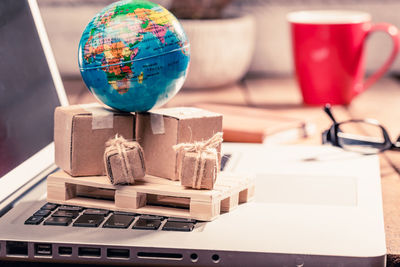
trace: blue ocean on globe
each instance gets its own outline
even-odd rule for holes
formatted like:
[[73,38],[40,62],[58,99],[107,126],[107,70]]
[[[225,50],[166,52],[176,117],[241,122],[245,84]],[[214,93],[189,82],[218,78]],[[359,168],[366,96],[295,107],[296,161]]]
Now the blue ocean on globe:
[[79,65],[83,80],[91,92],[102,102],[108,106],[120,110],[130,112],[137,112],[146,111],[164,104],[169,100],[181,89],[187,74],[190,58],[190,48],[188,40],[180,23],[169,11],[157,4],[142,0],[126,0],[111,4],[98,13],[89,23],[83,33],[80,41],[78,55]]

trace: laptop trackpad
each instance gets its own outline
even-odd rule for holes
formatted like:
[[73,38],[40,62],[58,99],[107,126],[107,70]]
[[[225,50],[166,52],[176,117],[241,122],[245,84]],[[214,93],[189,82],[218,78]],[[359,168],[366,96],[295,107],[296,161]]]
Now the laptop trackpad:
[[255,201],[258,202],[270,203],[289,204],[323,205],[346,206],[357,206],[357,179],[354,177],[304,176],[290,175],[273,175],[263,174],[257,176],[256,183],[256,188]]

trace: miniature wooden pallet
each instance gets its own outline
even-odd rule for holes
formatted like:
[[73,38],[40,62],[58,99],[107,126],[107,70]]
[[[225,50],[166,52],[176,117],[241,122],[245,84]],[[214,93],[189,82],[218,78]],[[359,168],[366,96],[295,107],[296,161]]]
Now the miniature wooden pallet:
[[210,221],[216,218],[223,212],[228,212],[235,208],[240,204],[250,201],[254,195],[254,180],[247,177],[223,173],[222,172],[218,178],[213,190],[197,190],[186,188],[180,185],[180,181],[173,181],[152,176],[147,176],[139,181],[136,181],[134,185],[115,186],[111,184],[106,176],[77,177],[73,177],[62,171],[51,174],[47,179],[47,198],[48,202],[71,205],[76,205],[91,208],[96,208],[165,216],[184,218],[189,218],[206,221]]

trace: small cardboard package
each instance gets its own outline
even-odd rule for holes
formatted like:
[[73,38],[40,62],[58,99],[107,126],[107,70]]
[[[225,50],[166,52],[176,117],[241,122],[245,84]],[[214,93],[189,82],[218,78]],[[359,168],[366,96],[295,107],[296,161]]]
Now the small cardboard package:
[[186,187],[197,189],[213,189],[217,177],[218,171],[218,156],[214,154],[205,152],[201,153],[193,152],[187,152],[183,154],[182,164],[180,167],[180,172],[181,184]]
[[104,158],[106,173],[110,180],[113,185],[124,184],[133,184],[135,181],[135,179],[139,179],[145,177],[145,166],[143,150],[137,141],[128,141],[121,136],[117,136],[113,139],[109,140],[106,144],[106,149],[104,153]]
[[[177,153],[172,146],[182,143],[189,143],[206,140],[210,138],[215,134],[222,131],[222,115],[197,108],[188,108],[182,107],[180,108],[169,108],[154,110],[150,112],[142,113],[137,114],[136,135],[137,140],[143,148],[145,155],[146,170],[147,174],[169,179],[174,180],[179,180],[177,165]],[[220,152],[220,146],[216,149]]]
[[187,143],[182,143],[178,144],[173,147],[177,153],[177,174],[180,181],[181,179],[181,185],[197,189],[213,189],[219,171],[220,161],[220,154],[217,150],[221,145],[223,140],[222,137],[222,132],[218,132],[209,139],[201,142]]
[[54,132],[55,154],[55,163],[66,172],[73,176],[82,176],[105,175],[105,170],[103,157],[105,148],[105,143],[117,134],[119,134],[129,139],[134,139],[135,127],[135,116],[130,113],[125,113],[107,109],[96,103],[91,104],[67,106],[68,107],[57,107],[55,111],[54,122],[55,128]]

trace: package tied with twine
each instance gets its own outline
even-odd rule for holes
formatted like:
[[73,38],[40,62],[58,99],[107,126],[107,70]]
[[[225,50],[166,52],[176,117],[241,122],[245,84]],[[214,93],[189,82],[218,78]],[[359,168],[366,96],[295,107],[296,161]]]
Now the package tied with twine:
[[109,178],[111,183],[115,185],[122,184],[133,184],[136,179],[144,178],[146,171],[145,166],[144,153],[141,147],[138,142],[134,141],[128,141],[121,136],[116,135],[114,139],[110,139],[106,144],[106,147],[104,155],[104,161],[105,165],[106,173]]
[[222,132],[218,132],[209,139],[204,141],[191,143],[183,143],[175,145],[174,148],[177,154],[177,166],[178,176],[183,186],[198,189],[213,189],[215,183],[219,172],[220,155],[217,149],[221,146],[222,140]]

